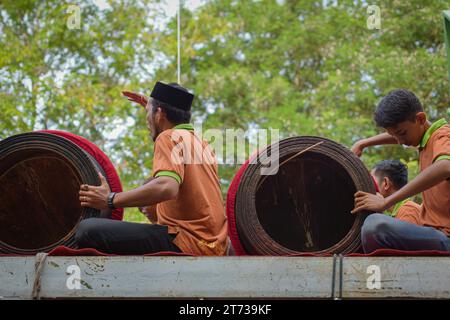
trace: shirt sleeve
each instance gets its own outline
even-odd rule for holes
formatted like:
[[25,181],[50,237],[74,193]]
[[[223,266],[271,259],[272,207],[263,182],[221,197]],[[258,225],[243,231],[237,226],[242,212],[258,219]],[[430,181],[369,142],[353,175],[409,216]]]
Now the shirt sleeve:
[[439,135],[433,145],[433,162],[441,160],[450,160],[450,131],[446,129],[446,131]]
[[170,132],[169,133],[163,132],[158,137],[155,143],[153,165],[153,177],[168,176],[174,178],[177,182],[181,184],[184,178],[184,167],[183,150],[183,146],[181,141],[176,141]]

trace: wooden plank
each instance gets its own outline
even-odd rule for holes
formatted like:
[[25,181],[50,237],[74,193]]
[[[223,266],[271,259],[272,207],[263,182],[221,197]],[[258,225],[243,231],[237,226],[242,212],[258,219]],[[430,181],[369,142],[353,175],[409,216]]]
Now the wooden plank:
[[[343,271],[342,298],[413,298],[446,299],[450,298],[450,257],[352,257],[344,258],[343,263]],[[379,270],[380,289],[374,288],[376,276]]]
[[[253,298],[331,298],[331,275],[333,267],[333,258],[320,257],[177,257],[119,257],[48,257],[43,268],[41,298],[48,298]],[[1,257],[0,262],[0,297],[8,299],[25,299],[30,297],[34,280],[34,257]],[[70,265],[80,267],[81,284],[79,289],[69,289],[66,284],[70,276],[67,272]],[[69,284],[75,283],[69,280]]]

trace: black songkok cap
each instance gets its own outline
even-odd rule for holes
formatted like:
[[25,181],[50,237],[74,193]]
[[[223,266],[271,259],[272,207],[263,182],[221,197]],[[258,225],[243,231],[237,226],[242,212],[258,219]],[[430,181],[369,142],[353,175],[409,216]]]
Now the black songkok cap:
[[174,107],[186,111],[190,111],[194,95],[186,91],[184,91],[182,87],[175,83],[166,84],[158,81],[155,85],[152,91],[150,96],[155,99],[168,104]]

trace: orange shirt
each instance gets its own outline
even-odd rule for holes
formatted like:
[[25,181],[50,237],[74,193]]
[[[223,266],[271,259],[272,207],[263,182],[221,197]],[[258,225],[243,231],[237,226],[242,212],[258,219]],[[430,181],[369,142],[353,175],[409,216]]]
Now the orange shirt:
[[[441,182],[429,189],[423,192],[423,199],[422,208],[419,217],[419,221],[420,225],[433,227],[443,232],[450,237],[450,182],[448,179]],[[419,156],[420,170],[422,171],[433,164],[436,161],[450,161],[450,126],[446,124],[446,120],[442,119],[432,125],[432,126],[425,134],[420,145],[419,152]]]
[[396,218],[400,220],[418,225],[420,225],[419,218],[421,210],[422,210],[420,205],[412,201],[407,201],[401,205],[398,210],[395,217]]
[[384,214],[385,214],[400,220],[418,225],[420,225],[419,221],[419,217],[421,210],[421,206],[418,204],[408,199],[404,200],[396,204],[390,209],[385,211]]
[[194,131],[192,125],[184,124],[162,132],[156,139],[155,144],[153,166],[153,175],[157,177],[162,175],[174,177],[180,184],[179,193],[175,199],[157,204],[157,212],[158,224],[168,225],[170,234],[177,234],[173,242],[184,252],[197,255],[225,255],[227,247],[227,224],[220,186],[216,159],[207,142],[200,140]]

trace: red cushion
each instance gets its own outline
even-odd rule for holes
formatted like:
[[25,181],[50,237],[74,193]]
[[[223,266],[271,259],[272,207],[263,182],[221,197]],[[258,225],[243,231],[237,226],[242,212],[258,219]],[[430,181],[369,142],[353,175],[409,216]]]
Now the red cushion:
[[[102,168],[105,173],[108,182],[112,191],[115,192],[122,192],[122,186],[118,175],[113,165],[110,160],[104,152],[100,150],[97,146],[88,140],[82,137],[76,135],[72,133],[63,131],[55,130],[41,130],[37,132],[49,133],[63,137],[71,141],[76,144],[81,148],[92,156]],[[119,208],[112,211],[111,219],[118,220],[122,220],[124,211],[123,208]]]
[[[364,257],[381,256],[385,257],[392,256],[450,256],[450,252],[448,251],[429,250],[413,251],[406,251],[402,250],[392,249],[382,248],[384,249],[378,249],[372,252],[367,254],[361,253],[352,253],[343,255],[346,257]],[[317,254],[305,252],[306,253],[301,253],[289,255],[289,256],[310,257],[329,257],[333,254]]]
[[378,184],[374,177],[371,175],[371,177],[373,181],[377,194],[378,193],[380,192]]
[[360,257],[381,256],[450,256],[450,252],[448,251],[429,250],[409,251],[399,250],[393,249],[389,249],[383,248],[385,249],[378,249],[369,254],[355,253],[347,254],[346,257]]
[[248,255],[241,243],[238,234],[236,226],[235,213],[235,202],[236,196],[240,182],[241,178],[247,167],[249,163],[248,159],[242,166],[236,174],[233,179],[227,192],[226,209],[228,225],[228,231],[230,238],[232,244],[236,255]]
[[[107,254],[99,251],[93,248],[73,249],[68,247],[62,246],[58,246],[49,252],[49,256],[117,256],[114,254]],[[189,254],[175,252],[163,251],[163,252],[144,254],[144,256],[192,256]]]
[[[345,257],[360,257],[383,256],[450,256],[450,252],[433,250],[413,251],[408,251],[389,249],[379,249],[369,254],[354,253],[345,255]],[[112,254],[107,254],[92,248],[74,249],[64,246],[58,246],[49,252],[49,256],[115,256]],[[144,256],[194,256],[189,254],[183,253],[163,251],[165,252],[161,252],[148,254],[144,254]],[[287,256],[294,257],[329,257],[333,255],[329,254],[317,254],[305,252]],[[0,254],[0,257],[5,256],[22,256],[24,255],[12,254]]]

